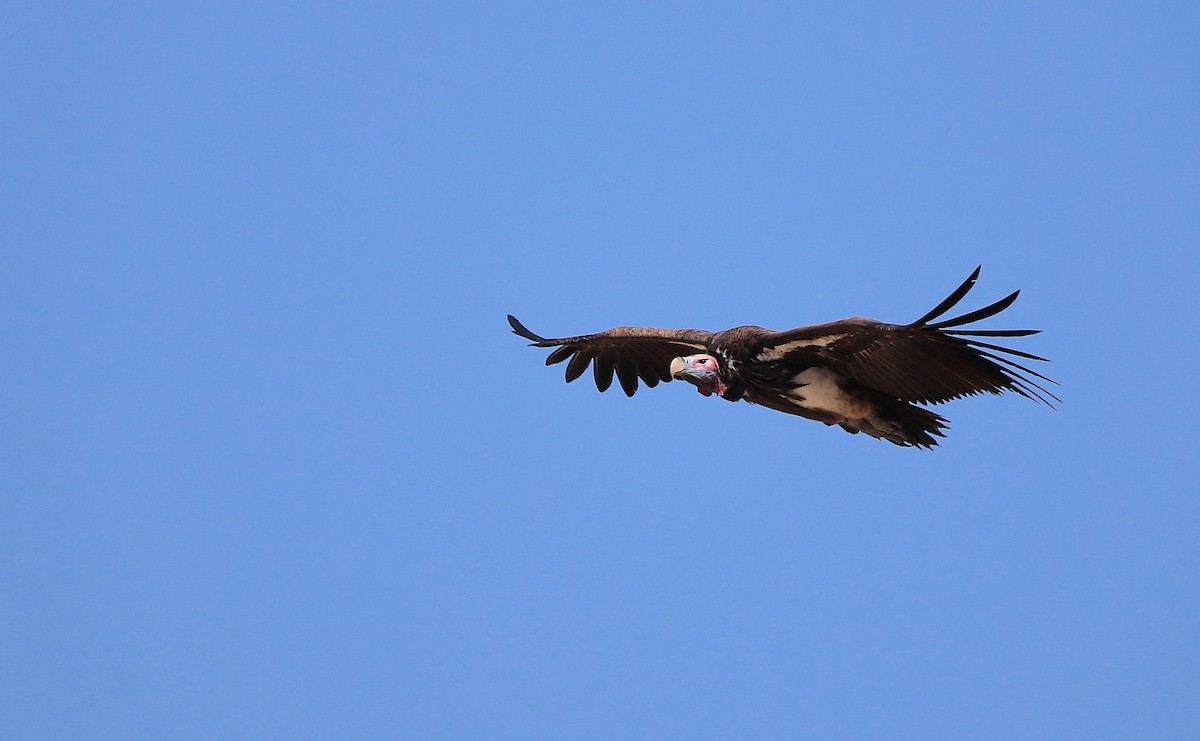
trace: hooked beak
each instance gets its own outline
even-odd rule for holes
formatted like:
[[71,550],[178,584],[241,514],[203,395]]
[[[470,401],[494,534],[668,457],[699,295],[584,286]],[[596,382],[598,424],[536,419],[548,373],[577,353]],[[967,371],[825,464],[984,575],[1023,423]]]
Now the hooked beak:
[[687,357],[677,357],[672,360],[669,369],[673,379],[685,381],[695,386],[700,393],[706,397],[716,393],[723,393],[725,388],[715,370],[709,369],[699,370],[693,363],[693,359],[698,356]]
[[680,379],[684,370],[687,367],[683,357],[676,357],[671,362],[669,370],[673,379]]

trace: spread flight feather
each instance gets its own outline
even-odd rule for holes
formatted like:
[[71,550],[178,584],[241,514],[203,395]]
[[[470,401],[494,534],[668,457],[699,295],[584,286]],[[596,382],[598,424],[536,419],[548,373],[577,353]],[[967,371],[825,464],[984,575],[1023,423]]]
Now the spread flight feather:
[[715,394],[731,401],[744,400],[783,412],[838,425],[853,433],[861,432],[904,446],[934,447],[948,425],[946,419],[917,405],[938,404],[967,396],[1011,392],[1051,406],[1059,399],[1041,384],[1055,382],[1013,359],[1047,362],[1045,358],[974,338],[1012,338],[1035,334],[1041,330],[957,329],[1003,312],[1018,298],[1019,290],[980,309],[935,323],[968,294],[981,272],[978,266],[954,292],[918,320],[901,326],[859,317],[778,332],[755,326],[742,326],[719,332],[694,329],[619,327],[588,335],[549,339],[533,333],[511,315],[507,317],[514,333],[530,341],[531,347],[554,348],[546,359],[547,366],[566,361],[566,381],[574,381],[592,365],[597,389],[606,391],[615,375],[625,395],[634,396],[640,381],[649,387],[678,378],[694,384],[705,395]]

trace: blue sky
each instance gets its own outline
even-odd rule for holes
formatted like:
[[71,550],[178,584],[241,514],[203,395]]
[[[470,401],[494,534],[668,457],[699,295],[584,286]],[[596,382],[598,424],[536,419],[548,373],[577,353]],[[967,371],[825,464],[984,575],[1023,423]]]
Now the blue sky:
[[[995,4],[381,3],[333,5],[269,3],[13,4],[1,29],[0,332],[5,349],[0,416],[0,735],[6,738],[1194,738],[1200,725],[1200,624],[1195,380],[1200,232],[1200,12],[1190,3]],[[749,322],[779,329],[860,314],[898,323],[919,317],[982,262],[977,305],[1021,287],[1021,300],[993,325],[1043,328],[1018,346],[1051,357],[1064,404],[1055,412],[1018,398],[968,399],[940,409],[954,427],[936,452],[909,450],[671,384],[630,398],[572,383],[507,331],[506,312],[551,337],[628,324],[719,329]]]

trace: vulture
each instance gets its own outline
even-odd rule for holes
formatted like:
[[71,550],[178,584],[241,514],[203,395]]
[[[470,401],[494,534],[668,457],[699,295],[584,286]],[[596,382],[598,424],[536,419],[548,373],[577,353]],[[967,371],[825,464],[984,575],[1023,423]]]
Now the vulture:
[[677,379],[694,385],[701,394],[731,401],[741,400],[888,441],[900,446],[932,449],[948,427],[948,419],[918,405],[934,405],[977,394],[1011,392],[1050,406],[1059,399],[1038,382],[1056,382],[1006,356],[1046,362],[1045,358],[978,339],[1029,336],[1041,330],[1017,329],[962,329],[967,325],[999,314],[1016,300],[1019,291],[980,309],[936,322],[969,293],[981,272],[978,266],[956,290],[922,317],[908,324],[892,324],[860,317],[777,332],[753,325],[716,332],[694,329],[619,327],[588,335],[551,339],[534,334],[512,315],[507,316],[514,333],[540,348],[553,348],[545,364],[566,363],[566,382],[577,380],[592,364],[596,386],[602,393],[612,385],[614,373],[626,396],[633,396],[641,380],[648,388]]

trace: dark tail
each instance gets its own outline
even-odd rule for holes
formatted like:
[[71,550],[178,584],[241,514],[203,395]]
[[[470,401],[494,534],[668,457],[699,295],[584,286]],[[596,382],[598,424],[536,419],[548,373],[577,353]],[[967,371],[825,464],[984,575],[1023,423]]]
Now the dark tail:
[[880,396],[876,401],[878,412],[870,417],[863,419],[850,420],[840,424],[843,428],[852,433],[861,432],[903,447],[920,447],[931,449],[939,444],[936,438],[945,437],[943,430],[948,429],[948,420],[935,413],[923,408],[894,399]]

